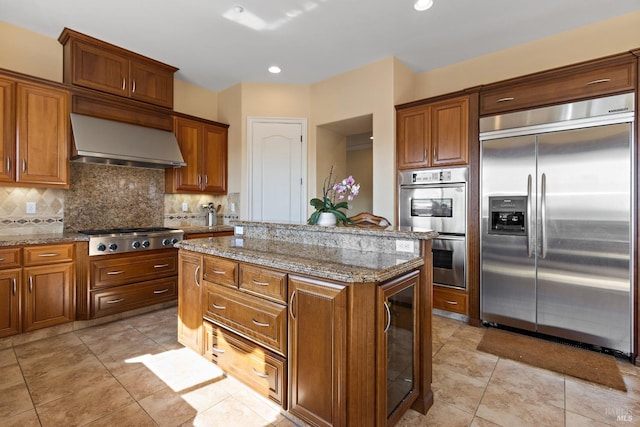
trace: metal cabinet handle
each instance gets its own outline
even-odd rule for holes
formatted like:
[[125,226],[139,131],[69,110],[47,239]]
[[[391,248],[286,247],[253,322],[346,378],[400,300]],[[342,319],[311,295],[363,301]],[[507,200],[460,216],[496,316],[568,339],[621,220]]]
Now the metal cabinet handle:
[[452,305],[458,305],[458,302],[455,301],[445,300],[446,303]]
[[13,289],[13,295],[15,296],[17,292],[17,283],[15,278],[12,279]]
[[108,301],[105,302],[108,304],[113,304],[121,302],[125,300],[125,298],[121,298],[117,299]]
[[126,86],[126,78],[123,77],[122,82],[122,90],[125,90]]
[[254,285],[265,286],[269,286],[269,283],[267,282],[258,281],[254,279],[253,278],[252,283],[256,284]]
[[390,309],[386,301],[383,301],[383,304],[385,308],[387,316],[387,323],[384,329],[383,333],[385,333],[386,334],[391,325],[391,314]]
[[515,99],[514,97],[505,97],[497,100],[496,103],[506,102],[511,101]]
[[208,185],[208,175],[204,175],[204,182],[205,186]]
[[7,172],[11,172],[11,158],[9,157],[8,156],[6,162],[7,168]]
[[212,269],[212,273],[219,275],[226,275],[226,272],[225,271],[213,270]]
[[154,268],[164,268],[169,266],[169,264],[157,264],[159,265],[154,265]]
[[225,353],[225,351],[226,350],[222,349],[217,348],[214,344],[211,348],[213,352],[215,352],[221,354]]
[[0,258],[0,262],[5,261],[5,259],[4,258]]
[[289,304],[289,310],[291,318],[295,320],[295,316],[293,312],[293,302],[296,291],[294,290],[291,295],[290,297]]
[[198,265],[195,270],[194,273],[194,280],[197,287],[200,287],[199,278],[199,274],[198,274],[200,269],[200,265]]
[[198,186],[201,186],[202,178],[202,177],[203,176],[199,175],[198,174],[197,181]]
[[32,293],[33,291],[33,276],[29,276],[29,292]]
[[135,93],[136,91],[136,82],[137,81],[133,80],[132,89],[132,93]]
[[216,305],[218,304],[212,303],[212,307],[219,310],[225,310],[226,308],[226,306]]
[[45,253],[37,255],[40,257],[53,257],[60,256],[60,254],[58,253]]
[[531,257],[532,253],[531,223],[532,199],[532,177],[529,173],[527,184],[527,211],[526,213],[527,217],[527,221],[526,225],[527,229],[526,233],[527,239],[527,251],[528,257]]
[[591,81],[585,84],[585,86],[587,86],[595,84],[610,82],[612,80],[609,78],[602,78],[604,79],[599,79]]
[[541,254],[542,258],[545,258],[547,250],[546,231],[545,229],[546,225],[546,175],[547,174],[543,173],[541,179]]
[[270,325],[271,324],[265,323],[263,323],[258,321],[254,319],[252,319],[252,322],[256,325],[262,327],[269,327]]
[[22,162],[22,172],[25,173],[26,171],[26,159],[23,159]]
[[268,378],[269,376],[268,374],[259,372],[254,368],[252,366],[252,372],[256,375],[262,378]]
[[109,275],[118,275],[123,273],[126,271],[120,270],[118,271],[110,271],[105,274]]
[[158,290],[154,290],[154,294],[162,294],[168,292],[169,290],[167,287],[166,289]]

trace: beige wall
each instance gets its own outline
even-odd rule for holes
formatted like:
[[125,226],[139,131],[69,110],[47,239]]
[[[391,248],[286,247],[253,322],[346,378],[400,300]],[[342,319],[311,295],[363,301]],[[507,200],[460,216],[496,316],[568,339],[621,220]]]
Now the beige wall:
[[640,48],[640,11],[614,18],[500,51],[420,74],[416,78],[415,95],[404,98],[402,102],[426,98],[484,84],[491,83],[506,79],[588,60]]
[[309,196],[309,198],[317,197],[321,197],[324,185],[324,181],[328,176],[333,166],[333,170],[332,183],[345,178],[349,172],[347,170],[347,157],[346,144],[347,140],[346,136],[323,127],[316,128],[316,144],[317,142],[316,163],[317,177],[315,190]]
[[219,121],[219,115],[218,110],[219,106],[218,93],[205,89],[201,87],[178,79],[174,79],[174,110],[176,111],[210,120]]
[[350,203],[351,207],[349,212],[349,216],[357,214],[361,212],[371,212],[373,208],[373,175],[372,171],[373,149],[371,147],[347,151],[347,166],[348,174],[352,175],[356,182],[361,185],[359,195]]

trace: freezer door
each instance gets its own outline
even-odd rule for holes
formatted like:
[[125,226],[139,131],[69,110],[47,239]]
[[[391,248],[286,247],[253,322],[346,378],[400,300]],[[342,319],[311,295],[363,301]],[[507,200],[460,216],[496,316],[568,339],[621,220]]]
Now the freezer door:
[[538,138],[538,267],[538,284],[537,307],[539,332],[615,349],[630,353],[631,295],[630,263],[631,243],[631,123],[618,124],[540,134]]
[[[535,222],[531,217],[535,211],[535,136],[522,136],[482,141],[481,170],[481,316],[482,320],[534,331],[536,320],[535,310],[536,304],[535,269]],[[508,235],[489,233],[489,198],[502,196],[525,196],[528,214],[526,220],[526,233],[522,235]]]

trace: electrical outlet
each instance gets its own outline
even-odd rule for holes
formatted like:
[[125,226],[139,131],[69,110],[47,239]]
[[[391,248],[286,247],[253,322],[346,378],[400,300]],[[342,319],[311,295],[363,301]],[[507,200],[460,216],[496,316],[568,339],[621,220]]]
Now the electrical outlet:
[[410,253],[414,252],[414,242],[411,240],[396,240],[396,251],[399,252],[410,252]]
[[26,213],[29,214],[35,214],[36,212],[36,203],[34,202],[27,202],[26,205]]
[[188,204],[189,203],[186,202],[182,203],[182,211],[184,212],[188,212],[189,209]]
[[234,229],[234,234],[237,235],[243,235],[244,229],[243,231],[243,226],[235,226]]

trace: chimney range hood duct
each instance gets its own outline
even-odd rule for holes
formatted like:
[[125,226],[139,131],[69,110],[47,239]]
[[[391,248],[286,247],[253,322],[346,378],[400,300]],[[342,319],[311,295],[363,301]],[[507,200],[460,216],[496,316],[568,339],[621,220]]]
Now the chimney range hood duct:
[[96,163],[158,169],[185,166],[176,138],[171,132],[78,114],[70,113],[73,133],[74,145],[71,159],[75,162]]

